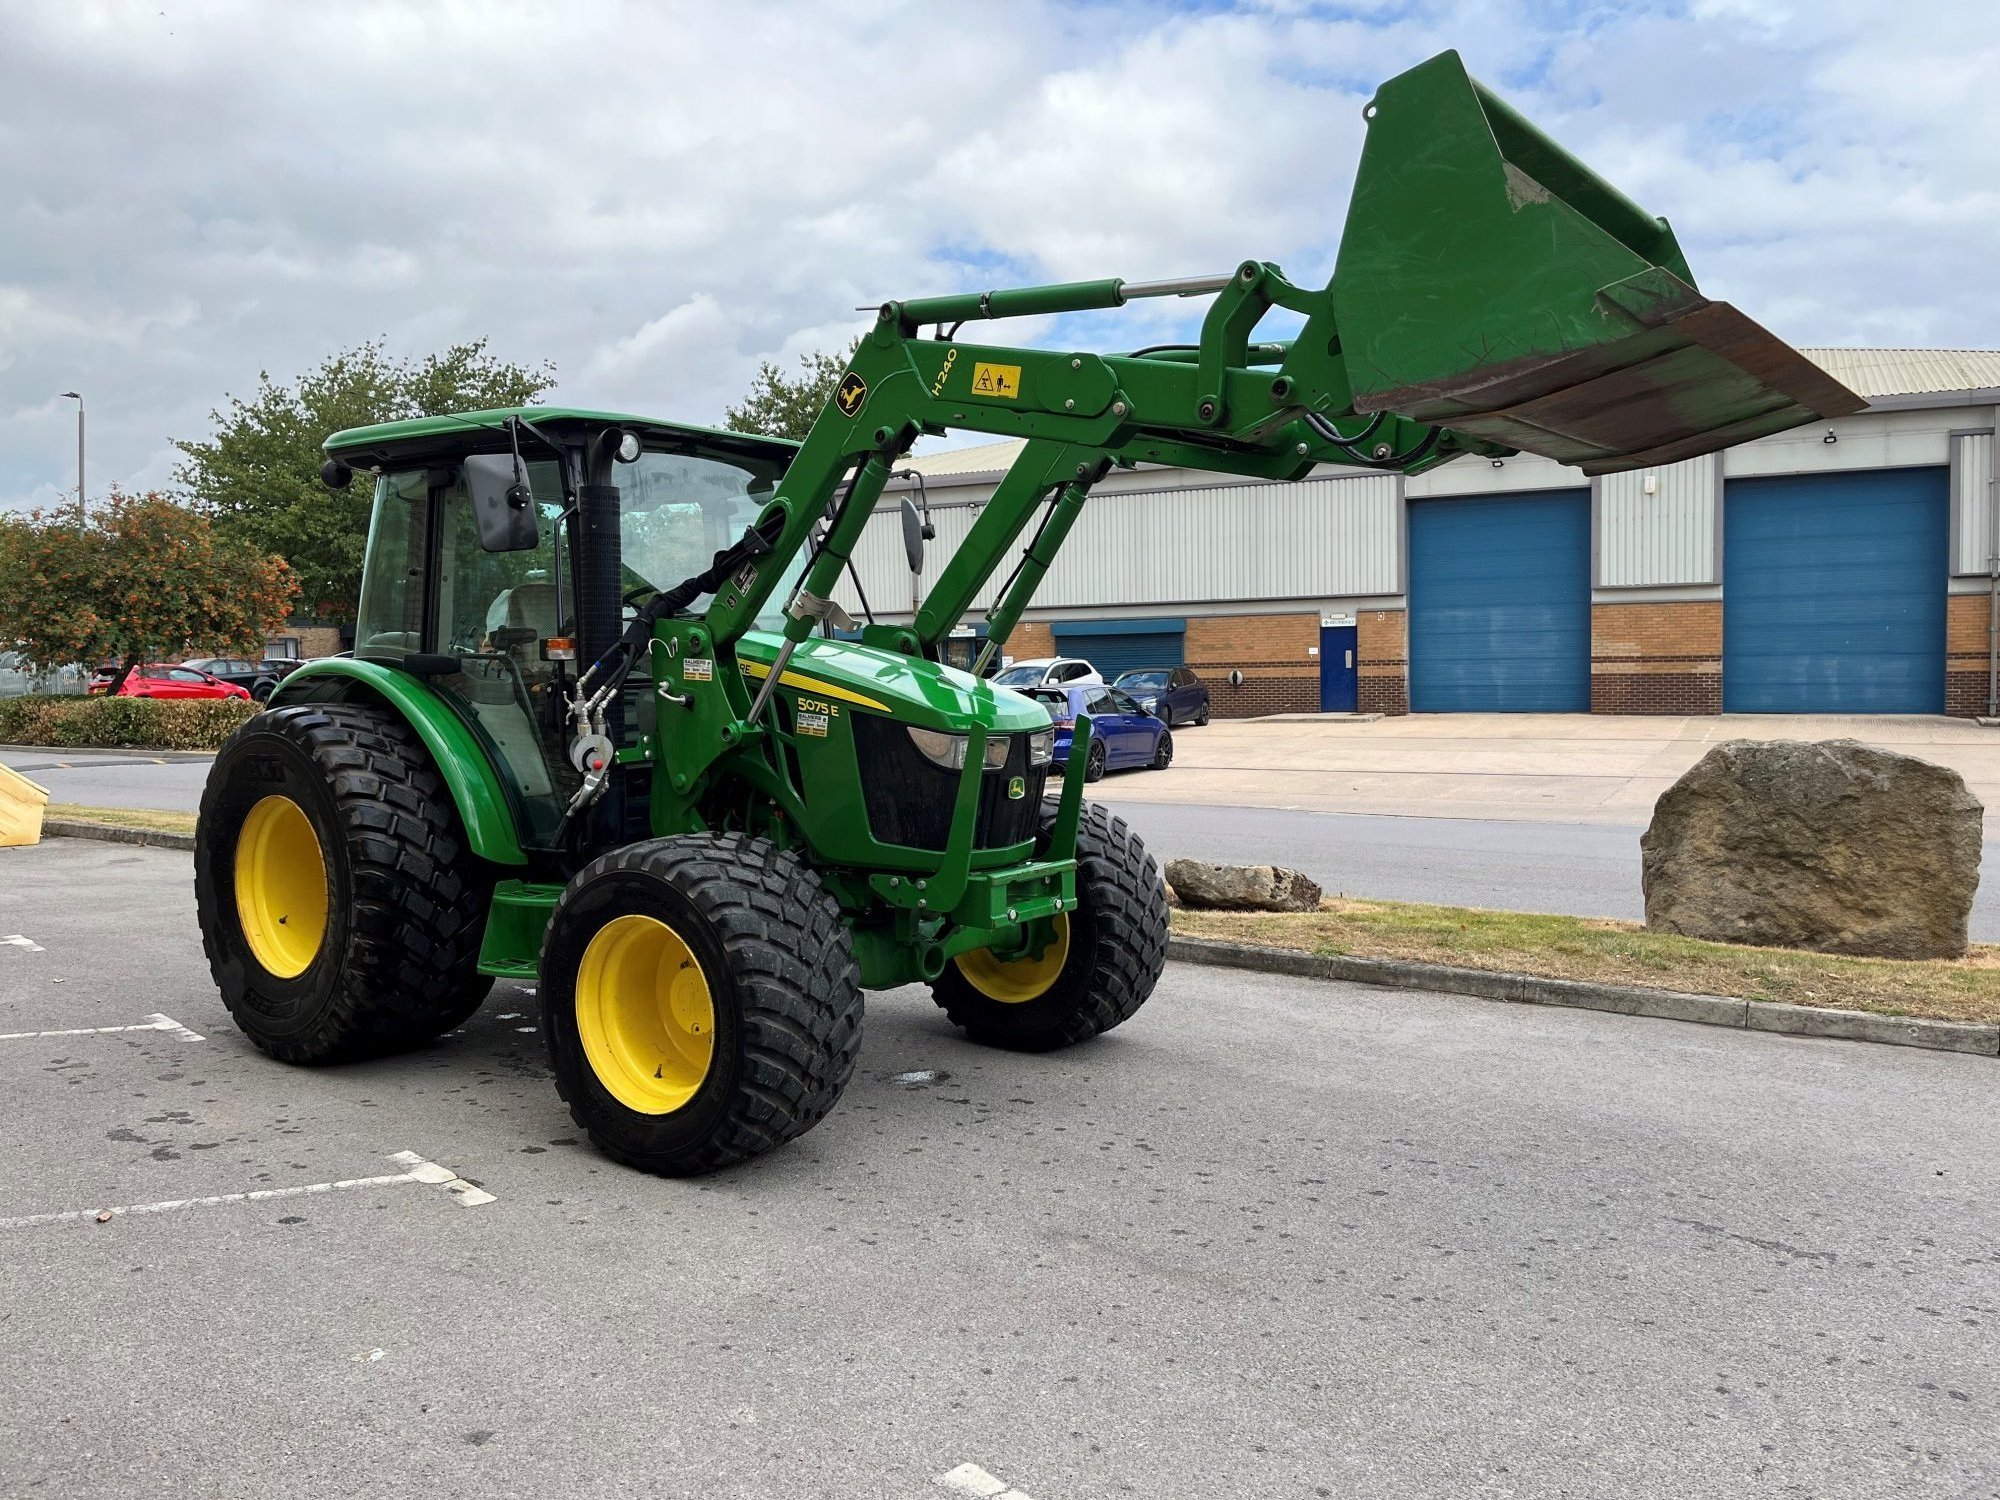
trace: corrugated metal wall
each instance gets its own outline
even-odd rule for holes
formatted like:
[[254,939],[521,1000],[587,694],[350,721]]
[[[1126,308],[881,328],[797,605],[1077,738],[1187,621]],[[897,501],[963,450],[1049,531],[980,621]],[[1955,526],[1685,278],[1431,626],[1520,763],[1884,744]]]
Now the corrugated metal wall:
[[1993,434],[1961,434],[1952,439],[1951,465],[1953,488],[1952,502],[1953,574],[1987,576],[1994,544],[1993,517],[1996,501],[1994,463],[1995,440]]
[[[1367,475],[1283,484],[1245,484],[1156,491],[1100,492],[1092,496],[1036,597],[1036,607],[1088,606],[1388,595],[1399,592],[1400,509],[1395,475]],[[910,586],[896,513],[880,510],[872,519],[854,556],[871,604],[886,613],[909,610]],[[970,506],[933,507],[937,536],[927,549],[926,587],[957,549],[977,514]],[[1018,544],[975,606],[984,609],[1019,551]],[[850,611],[859,608],[849,585],[837,595]]]
[[[1712,455],[1657,468],[1604,476],[1599,482],[1597,514],[1598,586],[1609,588],[1717,583],[1715,522],[1721,466]],[[1655,480],[1656,493],[1644,493],[1647,478]]]
[[[1396,596],[1405,587],[1403,519],[1395,476],[1334,476],[1292,484],[1208,482],[1184,490],[1174,485],[1198,477],[1175,471],[1115,472],[1093,497],[1034,604],[1038,607],[1112,611],[1139,605],[1195,605]],[[1685,463],[1606,477],[1596,486],[1594,584],[1601,589],[1717,588],[1722,506],[1719,477],[1928,468],[1954,463],[1952,570],[1961,576],[1985,575],[1991,543],[1996,454],[1992,407],[1970,409],[1886,411],[1789,432]],[[1409,500],[1579,489],[1587,483],[1578,472],[1528,454],[1498,463],[1468,458],[1402,482]],[[890,510],[872,519],[856,556],[871,603],[888,615],[907,615],[912,598],[896,517]],[[926,587],[963,540],[985,489],[934,483],[936,539],[930,546]],[[850,586],[838,594],[850,611],[859,608]],[[974,609],[989,608],[995,589],[989,584]],[[1656,494],[1643,492],[1648,472],[1657,478]],[[1018,545],[1000,570],[1013,566]]]

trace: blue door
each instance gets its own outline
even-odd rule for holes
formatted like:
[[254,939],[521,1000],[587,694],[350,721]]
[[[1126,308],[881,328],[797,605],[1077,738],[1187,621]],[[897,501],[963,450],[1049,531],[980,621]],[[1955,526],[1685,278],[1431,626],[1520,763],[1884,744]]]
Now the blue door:
[[1724,499],[1724,711],[1729,712],[1942,713],[1945,701],[1945,643],[1949,531],[1949,471],[1938,468],[1729,480]]
[[1354,712],[1357,706],[1357,626],[1321,626],[1319,635],[1320,710],[1329,713]]
[[1145,765],[1151,761],[1162,724],[1126,694],[1114,689],[1108,692],[1106,723],[1115,726],[1110,764],[1128,767]]
[[1567,492],[1412,502],[1408,508],[1410,689],[1411,709],[1418,712],[1587,712],[1590,708],[1590,509],[1588,492]]

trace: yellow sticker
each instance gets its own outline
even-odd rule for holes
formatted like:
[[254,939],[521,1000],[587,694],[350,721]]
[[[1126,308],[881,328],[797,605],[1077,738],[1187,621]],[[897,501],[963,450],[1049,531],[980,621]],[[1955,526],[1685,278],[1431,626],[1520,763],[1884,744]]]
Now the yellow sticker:
[[1019,398],[1021,366],[975,362],[971,388],[974,394],[1010,400]]

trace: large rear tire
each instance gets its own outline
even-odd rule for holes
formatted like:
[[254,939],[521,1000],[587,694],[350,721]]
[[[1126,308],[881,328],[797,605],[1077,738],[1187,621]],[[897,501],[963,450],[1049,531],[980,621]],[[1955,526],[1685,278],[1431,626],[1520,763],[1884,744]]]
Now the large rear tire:
[[806,863],[767,840],[736,834],[703,834],[645,841],[603,856],[573,878],[549,922],[540,967],[542,1021],[558,1088],[577,1122],[604,1153],[634,1168],[669,1176],[694,1175],[733,1165],[803,1134],[830,1112],[851,1077],[859,1048],[863,1010],[859,971],[838,905]]
[[[1168,913],[1160,868],[1127,824],[1097,804],[1084,804],[1078,835],[1077,908],[1057,921],[1058,940],[1040,955],[1003,961],[982,950],[958,957],[931,986],[934,999],[973,1040],[1018,1051],[1047,1051],[1085,1041],[1130,1019],[1150,996],[1163,971],[1168,935]],[[1044,837],[1053,820],[1053,812],[1044,815]]]
[[262,712],[235,732],[219,752],[204,790],[196,834],[195,873],[198,919],[211,972],[233,1019],[256,1046],[279,1060],[307,1065],[343,1061],[407,1049],[459,1025],[477,1008],[493,982],[475,970],[494,874],[469,848],[453,801],[419,737],[393,709],[365,704],[305,705]]

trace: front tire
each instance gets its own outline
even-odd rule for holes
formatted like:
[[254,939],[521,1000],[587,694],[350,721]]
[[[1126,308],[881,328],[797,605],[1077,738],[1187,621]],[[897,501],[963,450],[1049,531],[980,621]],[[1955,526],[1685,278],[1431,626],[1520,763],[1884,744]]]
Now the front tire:
[[[1129,1020],[1150,996],[1163,971],[1168,937],[1168,912],[1160,868],[1128,825],[1100,805],[1085,803],[1078,831],[1077,908],[1058,919],[1058,940],[1040,955],[1004,961],[983,950],[957,958],[931,986],[934,1001],[975,1041],[1021,1051],[1049,1051],[1086,1040]],[[1053,822],[1052,812],[1044,820],[1044,837]]]
[[1101,780],[1106,773],[1108,762],[1108,753],[1102,741],[1094,738],[1088,747],[1084,777],[1087,784]]
[[202,798],[195,849],[197,913],[211,972],[233,1019],[256,1046],[281,1061],[314,1065],[374,1056],[419,1044],[462,1023],[479,1005],[492,983],[475,968],[493,881],[491,869],[470,850],[450,795],[414,730],[391,709],[362,704],[287,706],[259,714],[236,731],[218,753]]
[[767,840],[736,834],[702,834],[640,842],[595,860],[571,880],[550,921],[540,964],[542,1020],[558,1088],[576,1121],[601,1151],[628,1166],[668,1176],[695,1175],[735,1164],[803,1134],[830,1112],[851,1076],[859,1049],[863,1010],[859,971],[839,907],[809,866]]

